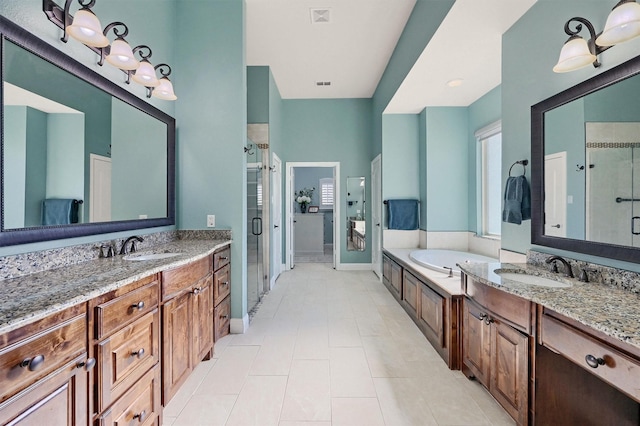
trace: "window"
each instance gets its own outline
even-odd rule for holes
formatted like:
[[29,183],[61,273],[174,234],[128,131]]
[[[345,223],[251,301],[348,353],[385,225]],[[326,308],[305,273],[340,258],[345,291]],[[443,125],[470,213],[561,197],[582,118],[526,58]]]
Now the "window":
[[320,196],[320,208],[327,209],[332,209],[334,204],[334,182],[333,178],[323,178],[319,180]]
[[501,122],[499,121],[477,131],[475,135],[479,143],[478,149],[479,155],[478,181],[479,203],[478,209],[479,215],[478,219],[479,234],[490,237],[500,237],[501,231],[501,214],[502,198],[501,175],[502,166],[501,157]]

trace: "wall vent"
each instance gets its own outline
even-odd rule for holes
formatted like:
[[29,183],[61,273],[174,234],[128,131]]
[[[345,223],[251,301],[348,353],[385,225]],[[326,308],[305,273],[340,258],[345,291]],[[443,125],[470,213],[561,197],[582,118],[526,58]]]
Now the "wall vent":
[[311,8],[310,11],[312,24],[330,23],[330,14],[331,8]]
[[317,81],[316,84],[318,86],[330,86],[331,84],[331,82],[329,81]]

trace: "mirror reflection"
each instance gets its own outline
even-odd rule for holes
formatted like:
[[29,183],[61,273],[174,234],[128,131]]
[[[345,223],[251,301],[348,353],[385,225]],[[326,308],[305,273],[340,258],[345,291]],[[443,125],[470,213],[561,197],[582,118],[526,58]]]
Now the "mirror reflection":
[[347,236],[347,250],[354,251],[364,251],[366,247],[365,220],[365,177],[348,177],[346,193],[347,194],[346,205],[348,229]]
[[3,72],[4,132],[2,165],[3,169],[3,226],[5,230],[67,224],[164,218],[168,216],[167,193],[167,169],[168,159],[167,124],[128,104],[28,51],[4,38],[3,43]]
[[544,216],[544,235],[565,238],[634,247],[640,247],[640,138],[640,76],[634,76],[548,111],[544,116]]

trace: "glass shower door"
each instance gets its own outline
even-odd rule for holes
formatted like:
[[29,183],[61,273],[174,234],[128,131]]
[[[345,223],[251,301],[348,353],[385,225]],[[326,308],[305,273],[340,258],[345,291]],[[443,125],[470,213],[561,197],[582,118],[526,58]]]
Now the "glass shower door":
[[248,165],[247,168],[247,281],[247,311],[250,312],[255,308],[260,300],[263,293],[263,249],[262,232],[263,228],[262,224],[263,212],[262,187],[262,178],[261,167],[257,165]]

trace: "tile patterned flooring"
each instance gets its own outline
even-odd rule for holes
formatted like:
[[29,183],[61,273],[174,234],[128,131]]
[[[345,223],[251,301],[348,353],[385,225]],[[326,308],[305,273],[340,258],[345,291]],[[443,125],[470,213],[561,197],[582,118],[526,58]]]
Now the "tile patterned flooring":
[[189,379],[164,410],[164,426],[227,425],[291,426],[456,425],[514,425],[512,419],[478,383],[468,380],[460,371],[450,371],[404,311],[371,271],[336,271],[328,264],[298,264],[295,269],[281,275],[275,287],[264,299],[246,334],[227,336],[216,343],[214,359],[199,364]]

